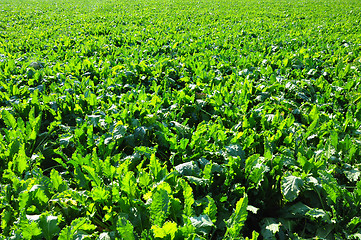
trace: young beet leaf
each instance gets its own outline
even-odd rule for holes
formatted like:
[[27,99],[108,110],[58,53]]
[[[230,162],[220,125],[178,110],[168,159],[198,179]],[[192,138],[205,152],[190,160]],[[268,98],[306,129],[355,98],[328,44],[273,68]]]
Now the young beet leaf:
[[293,176],[294,175],[290,175],[286,177],[284,177],[281,181],[281,190],[283,195],[286,200],[291,202],[295,200],[298,196],[304,183],[303,184],[303,180],[299,177]]
[[240,232],[244,226],[244,223],[247,219],[248,214],[247,210],[248,202],[248,197],[246,196],[237,201],[236,208],[235,210],[231,216],[226,222],[227,230],[225,236],[233,238],[237,238],[241,236]]

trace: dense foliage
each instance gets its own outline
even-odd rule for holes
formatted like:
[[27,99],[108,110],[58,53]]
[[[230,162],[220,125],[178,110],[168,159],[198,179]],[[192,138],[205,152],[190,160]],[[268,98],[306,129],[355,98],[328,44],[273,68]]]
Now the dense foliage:
[[361,2],[357,0],[157,0],[0,0],[0,239],[249,239],[356,239],[361,237],[361,164]]

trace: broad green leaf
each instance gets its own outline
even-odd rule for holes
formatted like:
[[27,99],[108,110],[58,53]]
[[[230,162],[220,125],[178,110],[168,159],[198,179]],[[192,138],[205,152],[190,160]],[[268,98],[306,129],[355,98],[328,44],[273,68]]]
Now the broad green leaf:
[[0,215],[1,219],[1,224],[0,224],[3,234],[7,234],[9,232],[12,225],[12,221],[15,220],[13,214],[14,213],[13,209],[9,207],[8,209],[4,208]]
[[[334,231],[335,225],[333,224],[325,224],[327,225],[322,225],[317,228],[316,235],[318,237],[321,239],[333,239],[334,236],[332,232]],[[359,240],[361,236],[360,234],[359,238]]]
[[261,163],[257,163],[252,169],[250,174],[248,178],[250,181],[256,185],[256,187],[257,189],[260,185],[261,187],[261,182],[263,181],[264,173],[268,172],[269,170],[269,168],[263,164]]
[[225,147],[225,152],[224,150],[223,154],[235,157],[240,157],[244,162],[245,157],[245,153],[240,145],[236,144],[232,144],[234,145],[229,145]]
[[29,122],[31,126],[32,131],[29,137],[30,140],[35,140],[37,137],[39,133],[39,131],[41,124],[41,114],[39,114],[35,119],[35,110],[36,109],[32,108],[29,113]]
[[226,236],[228,236],[228,235],[233,238],[238,237],[240,237],[240,232],[243,227],[244,227],[244,223],[247,219],[248,214],[247,210],[248,202],[248,197],[246,196],[237,201],[236,208],[235,210],[227,221],[226,223],[227,229]]
[[286,200],[291,202],[295,200],[298,196],[303,186],[303,180],[299,177],[297,177],[292,175],[288,175],[290,176],[284,177],[282,178],[281,183],[281,191],[283,195]]
[[321,209],[315,208],[311,208],[306,214],[306,216],[310,217],[312,220],[315,219],[321,219],[323,222],[331,224],[330,215],[328,213]]
[[11,142],[9,146],[10,151],[9,152],[9,156],[13,158],[19,151],[22,146],[18,140],[15,140]]
[[337,150],[338,144],[338,135],[336,131],[331,131],[330,136],[330,141],[332,145],[334,148],[335,149]]
[[44,190],[45,189],[39,188],[36,190],[35,191],[35,199],[36,199],[38,203],[42,204],[46,204],[49,200],[49,199],[46,194]]
[[2,119],[3,119],[5,123],[8,128],[16,129],[17,124],[16,120],[12,114],[7,110],[3,110],[1,113]]
[[211,222],[215,223],[217,219],[217,207],[215,201],[211,197],[207,195],[208,203],[207,207],[204,209],[203,213],[209,216],[209,218],[213,221]]
[[117,222],[117,230],[122,238],[122,239],[127,240],[135,240],[134,234],[133,231],[133,226],[130,222],[130,221],[122,217],[123,218],[119,218],[119,219]]
[[245,164],[245,170],[246,174],[250,175],[253,167],[258,163],[258,160],[260,156],[259,154],[254,154],[256,155],[253,155],[247,158]]
[[343,171],[348,180],[352,182],[357,182],[360,178],[361,174],[360,170],[356,169],[358,168],[352,168],[354,169],[346,170]]
[[26,209],[30,196],[29,197],[29,192],[27,191],[22,191],[19,195],[19,205],[20,209]]
[[211,229],[214,225],[212,221],[208,215],[201,215],[197,217],[192,217],[188,218],[190,219],[192,224],[195,228],[197,232],[204,234],[208,234],[209,233]]
[[280,231],[280,228],[282,224],[275,219],[273,218],[266,218],[262,220],[261,225],[261,234],[265,240],[270,240],[277,239],[276,237],[276,233]]
[[54,169],[52,169],[50,173],[50,179],[52,183],[52,185],[56,191],[58,191],[60,186],[61,185],[63,184],[63,180],[59,173],[59,172]]
[[90,220],[89,220],[85,218],[78,218],[74,220],[73,220],[71,224],[71,226],[64,227],[61,231],[59,235],[59,240],[72,240],[85,239],[89,239],[87,233],[85,233],[89,231],[93,231],[97,228],[96,227],[95,225],[91,224]]
[[58,217],[50,215],[49,216],[43,215],[41,215],[39,225],[42,230],[43,236],[46,238],[44,239],[50,240],[52,239],[59,234],[60,230],[60,229],[58,226]]
[[174,222],[165,222],[163,226],[162,227],[156,226],[158,225],[153,225],[151,228],[154,234],[154,237],[159,238],[165,238],[170,236],[170,239],[174,239],[175,237],[176,232],[178,231],[177,226],[178,225]]
[[134,173],[130,171],[125,174],[126,175],[122,178],[121,185],[121,189],[128,194],[129,197],[134,197],[136,193],[137,189],[136,178],[135,180]]
[[152,196],[152,200],[150,208],[150,214],[153,221],[155,225],[161,226],[164,222],[169,213],[169,206],[170,202],[169,198],[168,193],[166,190],[162,189],[157,189],[155,193]]
[[26,170],[27,170],[29,166],[28,163],[28,158],[25,152],[24,146],[21,146],[18,152],[19,153],[15,155],[14,160],[14,164],[16,168],[16,171],[20,173],[21,174]]
[[320,180],[321,184],[327,195],[327,198],[333,202],[335,204],[337,199],[340,194],[342,194],[341,191],[340,187],[337,182],[335,178],[329,173],[325,171],[321,171],[319,172],[320,176]]
[[176,166],[175,165],[175,170],[179,172],[181,175],[186,176],[198,176],[198,175],[200,172],[200,170],[196,163],[194,161],[190,161],[190,162],[183,163]]
[[33,237],[39,236],[42,232],[40,228],[39,227],[38,223],[34,221],[30,221],[29,223],[25,223],[21,224],[21,233],[24,239],[30,239],[28,240],[35,238]]
[[59,236],[58,240],[73,240],[74,238],[74,231],[73,231],[71,226],[67,226],[63,228],[60,233]]
[[89,166],[88,166],[85,165],[81,167],[89,174],[86,175],[92,182],[94,186],[101,186],[102,184],[102,180],[100,179],[98,174],[96,173],[94,168]]
[[107,200],[109,196],[109,192],[104,189],[105,188],[101,187],[96,186],[98,187],[93,187],[91,191],[91,196],[95,202],[100,202],[105,203]]
[[191,130],[190,128],[179,123],[175,121],[171,121],[170,126],[170,127],[174,127],[176,131],[179,136],[179,138],[188,138]]
[[191,187],[184,179],[180,179],[180,181],[179,182],[183,190],[184,202],[184,214],[187,216],[192,216],[193,212],[193,205],[194,201],[193,192]]

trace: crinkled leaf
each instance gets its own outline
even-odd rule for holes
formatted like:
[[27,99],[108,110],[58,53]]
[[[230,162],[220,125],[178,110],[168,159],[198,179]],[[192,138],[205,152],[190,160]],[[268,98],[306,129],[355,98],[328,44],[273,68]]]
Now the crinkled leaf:
[[88,119],[93,126],[96,127],[98,124],[101,118],[101,115],[88,115],[88,117],[87,115]]
[[344,170],[344,173],[348,180],[352,182],[357,182],[359,180],[361,173],[357,168],[355,168],[348,170]]
[[248,203],[248,197],[246,196],[242,198],[237,202],[235,211],[233,213],[227,221],[226,223],[227,227],[227,233],[232,237],[239,237],[239,235],[238,235],[240,231],[243,227],[248,215],[247,209]]
[[150,208],[150,212],[152,220],[153,220],[155,225],[161,226],[169,213],[168,211],[169,207],[169,198],[168,193],[166,190],[162,189],[157,189],[157,190],[152,196],[152,200]]
[[191,186],[183,179],[181,179],[180,182],[179,182],[183,190],[184,202],[184,214],[187,216],[192,216],[193,211],[193,207],[192,206],[194,202],[193,192]]
[[262,220],[261,225],[261,234],[265,240],[272,240],[276,239],[276,233],[280,231],[280,228],[282,224],[275,219],[273,218],[266,218]]
[[341,192],[340,186],[338,184],[335,178],[329,173],[325,171],[320,171],[319,173],[320,177],[320,181],[322,184],[323,189],[325,190],[327,194],[327,198],[333,202],[334,203],[336,203],[337,198]]
[[39,227],[38,223],[34,221],[30,221],[29,223],[25,223],[25,222],[21,224],[21,233],[24,239],[30,239],[28,240],[35,238],[33,237],[39,236],[42,232],[40,228]]
[[122,179],[121,184],[122,190],[127,193],[129,197],[134,197],[136,192],[137,188],[136,180],[134,176],[134,173],[129,171],[125,175]]
[[153,225],[151,228],[154,234],[154,237],[159,238],[165,238],[170,236],[172,240],[173,239],[174,239],[176,233],[178,229],[177,228],[177,224],[174,222],[168,222],[164,223],[163,227],[160,227],[156,225]]
[[327,223],[331,223],[330,216],[328,213],[321,209],[315,208],[311,208],[306,214],[306,216],[310,217],[312,219],[319,219],[319,217],[322,221]]
[[225,147],[225,151],[222,152],[224,155],[236,157],[240,157],[241,159],[245,159],[245,153],[240,145],[236,144],[232,144]]
[[109,192],[104,189],[103,187],[97,187],[99,186],[92,188],[91,192],[91,196],[95,202],[101,202],[105,203],[109,196]]
[[58,190],[60,185],[63,184],[63,180],[59,173],[59,172],[54,169],[52,169],[50,173],[50,179],[52,183],[53,188],[56,190]]
[[29,166],[28,163],[28,158],[25,152],[24,146],[21,146],[18,152],[19,153],[15,155],[14,160],[14,164],[16,168],[16,172],[17,171],[21,174],[26,170],[27,170]]
[[179,172],[181,175],[186,176],[198,176],[200,172],[200,170],[196,163],[194,161],[190,161],[190,162],[183,163],[176,166],[175,165],[175,170]]
[[292,176],[294,175],[290,175],[281,179],[281,191],[285,199],[291,202],[295,200],[298,196],[303,185],[303,181],[300,177]]
[[311,208],[301,202],[298,202],[294,204],[285,208],[280,212],[282,217],[285,218],[302,218],[306,216],[306,214]]
[[3,110],[1,113],[2,118],[4,121],[7,127],[10,128],[15,129],[17,125],[16,119],[14,117],[8,110]]
[[199,232],[203,234],[208,234],[211,229],[214,225],[212,221],[208,215],[201,215],[197,217],[190,217],[191,222],[194,227],[195,227],[197,232]]
[[120,217],[117,223],[117,230],[120,234],[123,239],[130,240],[134,240],[135,238],[133,232],[133,226],[130,222],[130,221],[122,217],[121,219]]

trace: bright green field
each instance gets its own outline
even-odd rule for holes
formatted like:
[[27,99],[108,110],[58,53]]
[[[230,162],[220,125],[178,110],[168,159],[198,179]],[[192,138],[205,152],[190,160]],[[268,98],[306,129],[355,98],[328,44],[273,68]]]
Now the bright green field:
[[57,239],[61,240],[116,239],[361,239],[361,1],[357,0],[172,0],[0,0],[0,239]]

